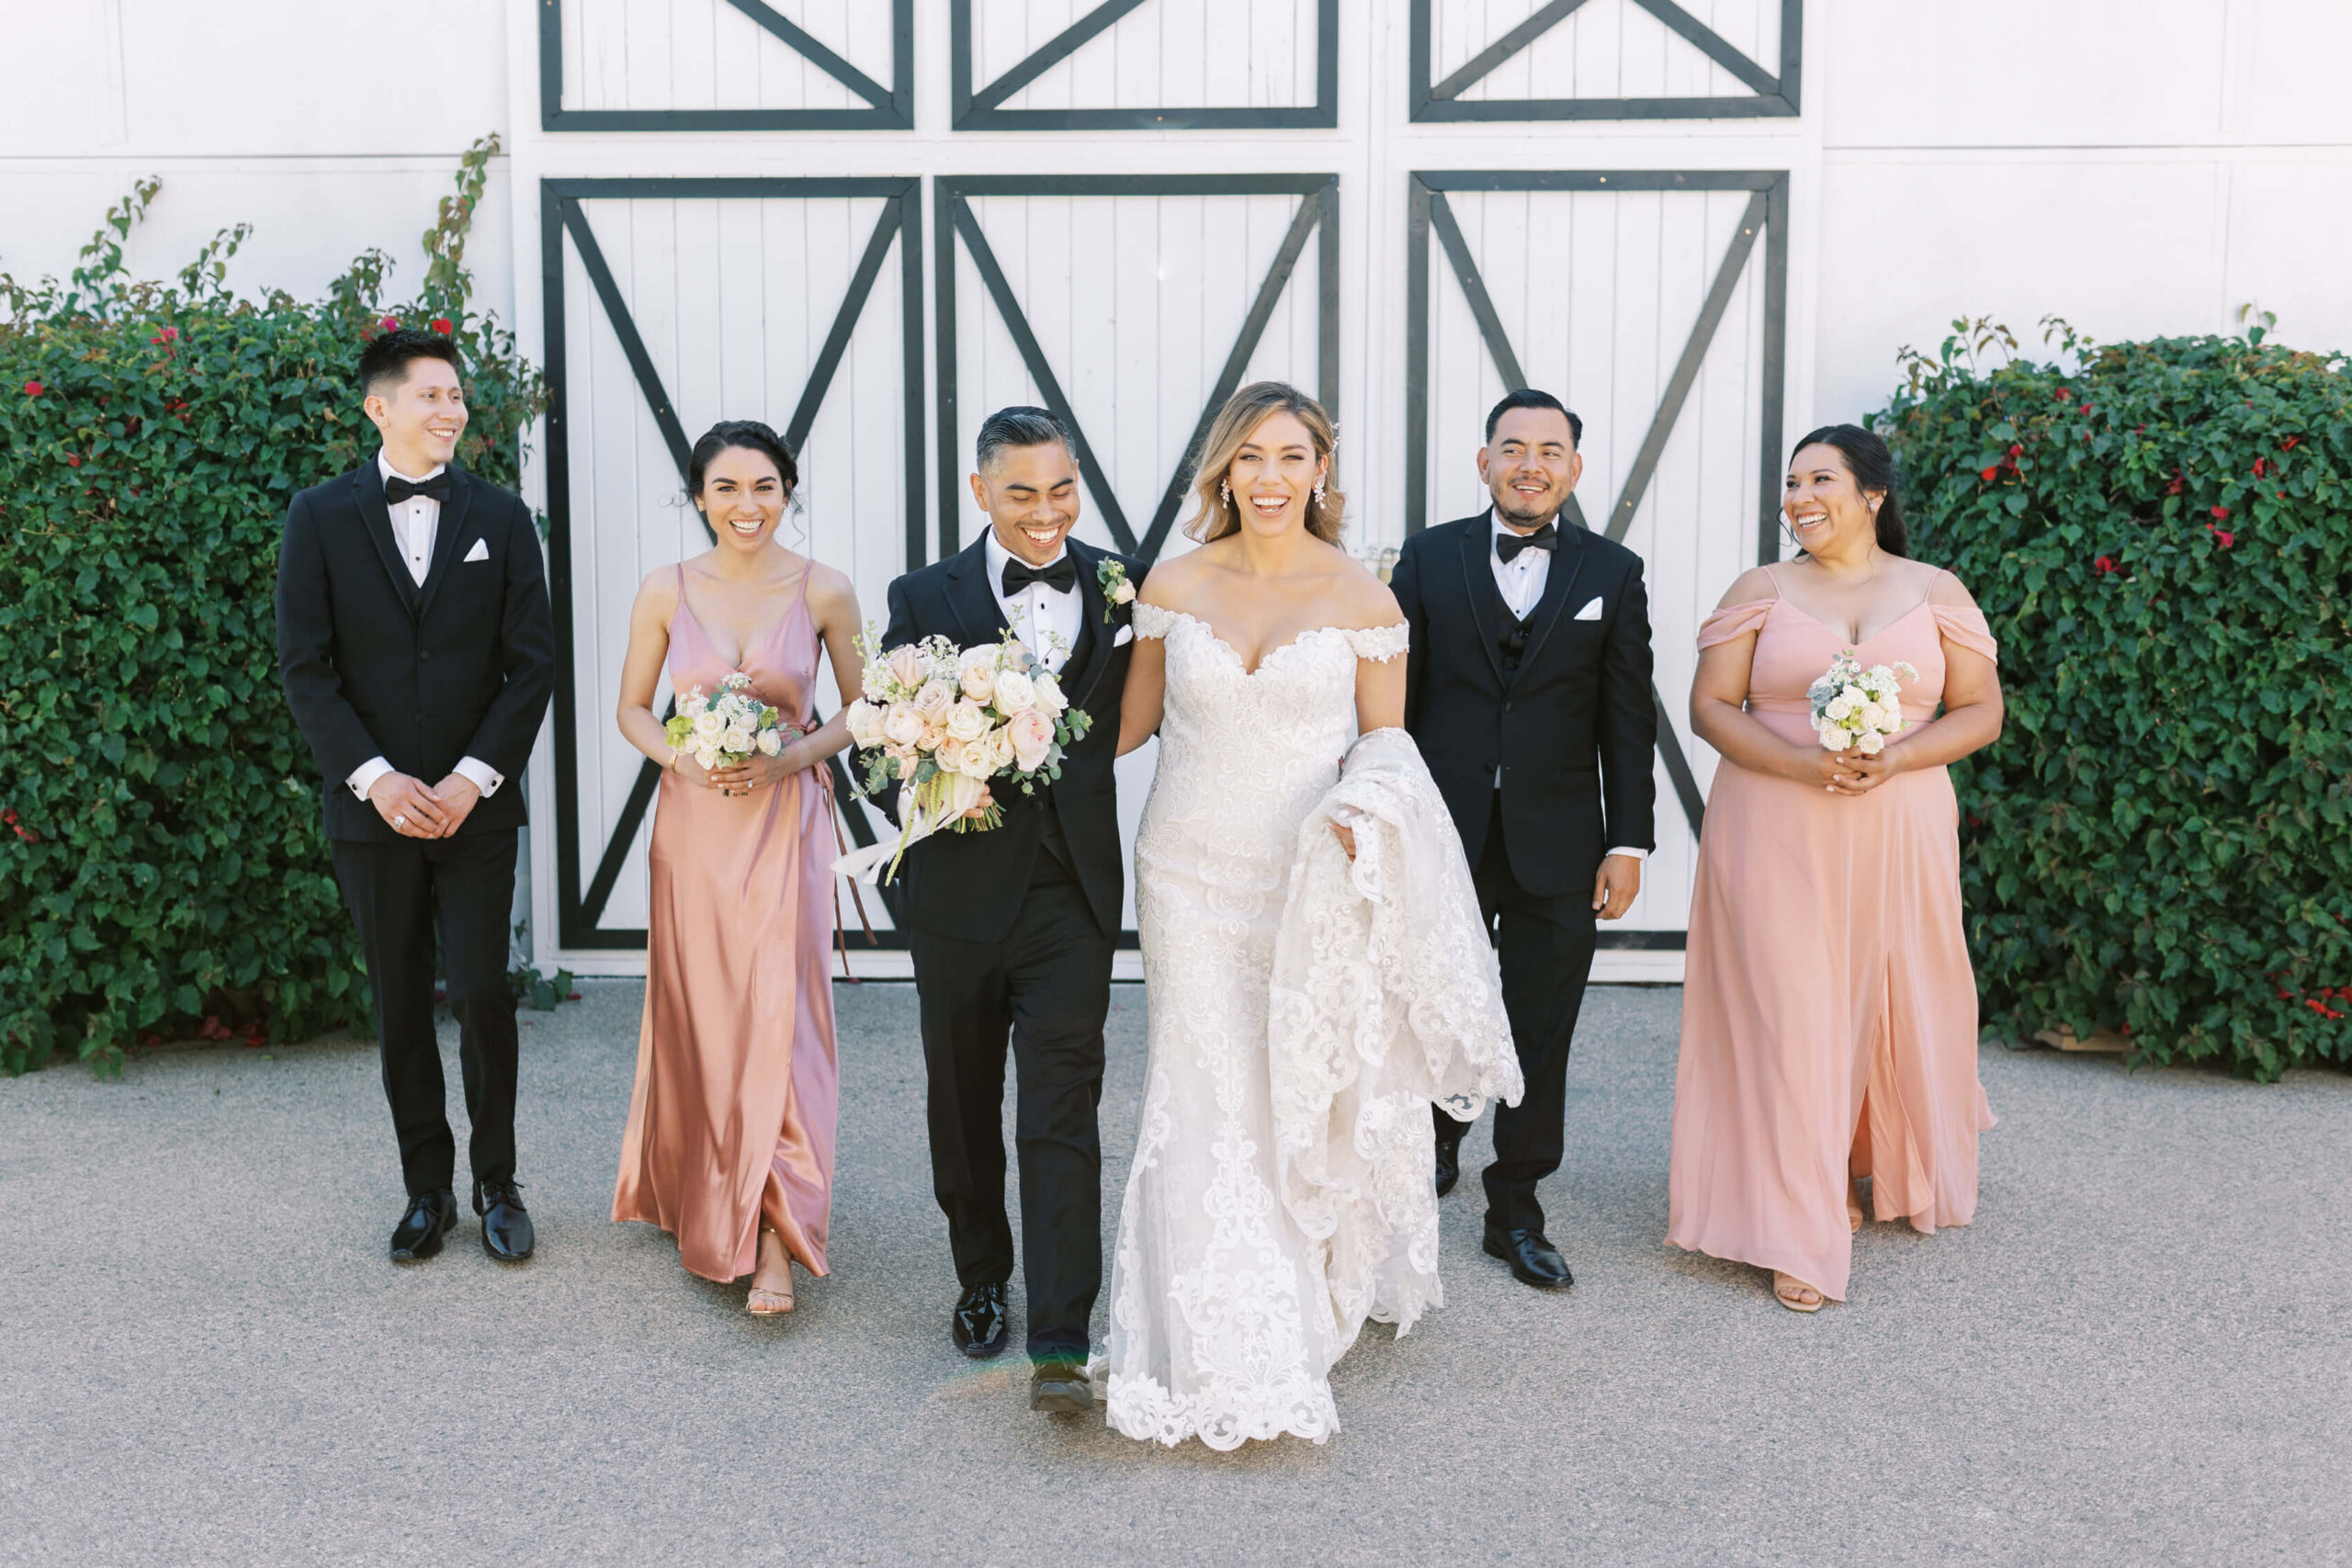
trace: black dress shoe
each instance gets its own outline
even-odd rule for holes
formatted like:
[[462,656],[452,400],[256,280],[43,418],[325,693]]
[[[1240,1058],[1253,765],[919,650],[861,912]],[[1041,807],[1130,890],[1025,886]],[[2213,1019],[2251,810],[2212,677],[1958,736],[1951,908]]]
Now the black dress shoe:
[[1050,1359],[1038,1361],[1033,1369],[1030,1402],[1032,1410],[1050,1414],[1091,1414],[1096,1407],[1091,1385],[1082,1362]]
[[1448,1194],[1457,1184],[1460,1174],[1460,1149],[1462,1138],[1458,1136],[1449,1139],[1442,1135],[1436,1141],[1435,1169],[1435,1192],[1440,1199]]
[[490,1257],[501,1262],[520,1262],[531,1257],[535,1247],[535,1228],[519,1195],[519,1184],[510,1181],[475,1184],[473,1202],[477,1213],[481,1215],[483,1247]]
[[951,1317],[951,1335],[956,1348],[972,1359],[989,1359],[1001,1354],[1007,1344],[1007,1316],[1003,1281],[972,1286],[962,1294]]
[[1529,1285],[1547,1288],[1572,1285],[1572,1274],[1561,1255],[1538,1229],[1499,1230],[1489,1224],[1484,1232],[1483,1248],[1487,1254],[1505,1261],[1515,1278]]
[[455,1224],[458,1213],[453,1192],[445,1190],[435,1192],[411,1195],[408,1207],[391,1235],[390,1256],[394,1262],[425,1261],[439,1252],[443,1240]]

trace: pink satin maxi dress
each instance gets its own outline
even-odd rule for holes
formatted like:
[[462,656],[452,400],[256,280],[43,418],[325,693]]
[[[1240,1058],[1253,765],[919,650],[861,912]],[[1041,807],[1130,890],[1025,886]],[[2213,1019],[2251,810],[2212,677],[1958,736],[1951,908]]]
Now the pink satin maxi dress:
[[[666,772],[662,778],[650,852],[650,894],[647,987],[634,1090],[622,1147],[612,1218],[652,1223],[675,1235],[685,1269],[712,1280],[729,1281],[754,1271],[760,1228],[775,1229],[788,1253],[813,1274],[824,1276],[839,1078],[831,982],[832,844],[819,775],[811,769],[747,795],[727,796]],[[820,645],[806,602],[807,569],[790,611],[746,648],[742,668],[757,694],[796,725],[809,723]],[[731,670],[714,649],[686,601],[683,568],[666,662],[674,691],[716,694]]]
[[[1977,1077],[1977,997],[1963,932],[1954,792],[1944,766],[1897,774],[1859,798],[1746,770],[1724,759],[1708,800],[1690,914],[1671,1147],[1668,1243],[1789,1274],[1836,1300],[1847,1295],[1851,1256],[1847,1177],[1870,1174],[1876,1218],[1906,1220],[1922,1234],[1970,1222],[1976,1203],[1979,1132],[1996,1124]],[[1783,597],[1727,606],[1708,616],[1698,636],[1701,649],[1756,632],[1747,710],[1783,739],[1815,745],[1806,689],[1849,645]],[[1907,728],[1890,744],[1910,744],[1934,719],[1942,693],[1946,642],[1994,658],[1997,647],[1980,611],[1923,603],[1855,648],[1864,666],[1909,661],[1920,678],[1901,690]]]

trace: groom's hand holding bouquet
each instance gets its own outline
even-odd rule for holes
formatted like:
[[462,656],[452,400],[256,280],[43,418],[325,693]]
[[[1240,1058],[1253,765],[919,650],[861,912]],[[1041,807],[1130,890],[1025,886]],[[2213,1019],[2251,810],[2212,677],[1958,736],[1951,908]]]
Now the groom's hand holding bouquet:
[[835,869],[874,883],[894,874],[908,845],[940,830],[983,831],[1000,825],[1003,814],[990,786],[997,778],[1017,783],[1023,794],[1035,794],[1039,780],[1058,780],[1065,749],[1089,731],[1089,715],[1069,705],[1055,677],[1031,649],[1008,630],[1001,641],[959,649],[947,637],[933,637],[884,652],[870,626],[858,641],[865,660],[864,696],[848,707],[848,727],[866,773],[863,794],[875,796],[896,783],[901,831],[896,841],[854,852],[835,863]]

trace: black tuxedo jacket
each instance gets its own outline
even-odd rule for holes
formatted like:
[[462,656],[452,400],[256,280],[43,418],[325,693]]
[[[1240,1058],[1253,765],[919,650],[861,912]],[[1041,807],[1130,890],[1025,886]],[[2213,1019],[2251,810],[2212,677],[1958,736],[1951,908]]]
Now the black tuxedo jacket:
[[[1000,792],[1005,820],[994,830],[938,833],[909,848],[899,875],[909,921],[936,934],[970,942],[1000,942],[1011,930],[1028,888],[1049,811],[1055,814],[1094,918],[1105,936],[1115,939],[1121,930],[1125,886],[1114,775],[1123,690],[1132,649],[1132,604],[1109,606],[1097,575],[1102,560],[1118,559],[1139,590],[1147,570],[1141,563],[1069,539],[1064,547],[1076,558],[1084,630],[1057,681],[1071,705],[1086,712],[1093,722],[1086,736],[1066,750],[1060,779],[1035,797]],[[886,650],[939,634],[966,648],[1000,637],[1008,626],[989,582],[985,536],[956,555],[901,576],[888,588]],[[876,802],[895,812],[895,785]]]
[[[1390,584],[1410,625],[1406,722],[1450,809],[1471,865],[1478,864],[1494,807],[1496,770],[1500,768],[1504,833],[1512,874],[1527,892],[1544,897],[1589,891],[1606,847],[1654,849],[1656,708],[1642,561],[1632,550],[1572,525],[1564,525],[1542,596],[1526,622],[1526,647],[1515,673],[1508,681],[1498,633],[1509,616],[1493,577],[1490,518],[1485,513],[1430,528],[1406,539]],[[1574,618],[1595,598],[1601,604],[1598,619]]]
[[[496,794],[477,803],[458,836],[519,828],[526,818],[521,775],[550,699],[557,645],[537,531],[521,498],[455,468],[449,497],[442,504],[428,576],[416,585],[395,542],[379,469],[373,458],[357,470],[297,493],[289,505],[280,550],[276,608],[281,678],[294,717],[324,775],[324,829],[329,839],[392,840],[401,837],[345,785],[352,772],[379,754],[396,770],[436,785],[464,755],[477,757],[508,780]],[[487,558],[469,560],[479,542]]]

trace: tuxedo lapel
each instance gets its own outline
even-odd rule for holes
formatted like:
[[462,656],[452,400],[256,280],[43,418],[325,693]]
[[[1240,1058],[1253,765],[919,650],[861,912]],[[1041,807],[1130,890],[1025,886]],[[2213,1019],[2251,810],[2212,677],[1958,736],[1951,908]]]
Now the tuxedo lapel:
[[420,618],[428,611],[452,563],[459,558],[460,542],[466,540],[465,525],[469,517],[471,485],[470,477],[452,467],[447,470],[452,479],[450,494],[441,505],[435,540],[435,547],[425,581],[420,589],[415,608]]
[[955,557],[947,571],[946,596],[958,626],[960,647],[968,647],[999,639],[1009,626],[988,581],[985,536]]
[[1504,608],[1487,558],[1491,551],[1491,525],[1483,516],[1464,523],[1460,556],[1472,624],[1498,685],[1506,684],[1497,637],[1499,612]]
[[393,534],[379,470],[372,461],[352,475],[354,501],[362,523],[401,603],[413,616],[417,611],[418,593]]
[[1100,680],[1112,654],[1115,630],[1105,623],[1107,604],[1098,577],[1100,558],[1070,541],[1066,545],[1080,567],[1078,588],[1081,603],[1080,641],[1086,656],[1076,681],[1064,682],[1065,691],[1077,693],[1070,701],[1082,707]]
[[1540,652],[1569,599],[1585,559],[1589,554],[1587,531],[1571,525],[1557,528],[1558,542],[1547,573],[1545,588],[1530,619],[1530,640],[1520,665],[1521,672],[1531,666]]

